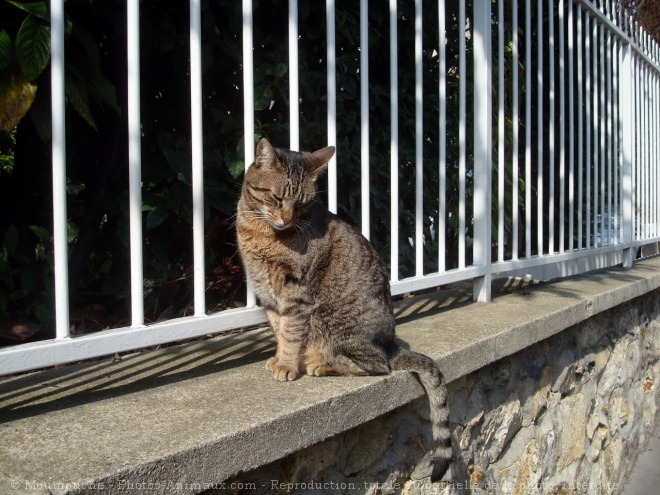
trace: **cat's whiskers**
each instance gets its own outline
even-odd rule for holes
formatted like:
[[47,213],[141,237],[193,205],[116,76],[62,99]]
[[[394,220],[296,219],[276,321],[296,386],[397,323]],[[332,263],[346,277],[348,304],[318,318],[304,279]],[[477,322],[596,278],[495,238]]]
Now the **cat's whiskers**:
[[235,227],[238,221],[239,216],[245,219],[250,220],[258,220],[268,222],[268,218],[267,214],[261,211],[257,210],[247,210],[238,212],[232,217],[234,220],[231,226]]
[[313,223],[309,221],[300,219],[295,226],[296,231],[297,231],[308,241],[310,241],[313,228]]

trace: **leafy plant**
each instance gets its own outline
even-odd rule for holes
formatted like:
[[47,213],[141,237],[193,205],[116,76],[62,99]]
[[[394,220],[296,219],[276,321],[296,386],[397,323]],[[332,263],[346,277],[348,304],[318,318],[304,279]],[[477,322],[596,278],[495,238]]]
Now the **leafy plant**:
[[[4,0],[0,5],[0,15],[5,21],[0,29],[0,131],[9,132],[23,119],[34,104],[41,78],[50,60],[50,19],[47,5],[45,1],[23,2],[12,0]],[[93,128],[97,129],[92,113],[92,106],[106,107],[118,112],[115,88],[101,70],[99,48],[87,27],[68,14],[65,25],[67,57],[65,72],[67,98],[73,107]],[[47,140],[50,135],[48,122],[43,120],[43,108],[37,114],[35,122],[42,138]]]
[[52,298],[53,256],[50,233],[42,227],[36,226],[29,227],[32,233],[28,242],[33,246],[32,256],[27,256],[19,251],[19,233],[15,226],[11,225],[4,233],[0,247],[0,320],[11,317],[15,319],[29,319],[36,320],[47,326],[52,327],[54,316]]
[[16,129],[14,128],[8,133],[0,132],[0,176],[11,177],[14,164],[14,153],[16,142]]
[[[73,112],[67,112],[67,209],[72,232],[69,244],[69,275],[72,310],[100,304],[118,315],[112,324],[124,324],[129,302],[129,213],[126,123],[121,115],[126,103],[126,10],[124,1],[66,0],[66,95]],[[229,0],[202,1],[202,47],[205,232],[207,311],[238,305],[243,281],[236,253],[233,219],[244,164],[245,147],[254,147],[261,136],[268,137],[277,147],[289,147],[288,3],[283,0],[253,1],[255,136],[244,136],[242,34],[241,3]],[[146,319],[154,320],[187,313],[192,305],[192,223],[189,28],[187,2],[140,1],[142,212]],[[0,239],[4,239],[3,289],[6,315],[15,312],[34,315],[40,297],[50,297],[51,273],[47,270],[51,224],[49,72],[50,47],[45,45],[49,11],[45,1],[0,0],[0,119],[6,131],[0,144]],[[439,257],[445,257],[447,268],[458,267],[458,202],[459,150],[459,81],[466,82],[466,206],[469,220],[474,199],[473,181],[472,90],[472,35],[466,37],[467,70],[459,74],[460,49],[457,2],[446,4],[446,101],[439,101],[439,47],[437,4],[424,1],[422,54],[424,95],[423,122],[423,185],[424,273],[437,270]],[[389,6],[384,2],[369,2],[370,239],[390,264],[391,133],[389,35]],[[336,0],[338,215],[359,226],[365,199],[360,191],[361,163],[359,7],[355,1]],[[415,275],[415,56],[414,1],[398,1],[399,195],[399,277]],[[300,144],[305,151],[327,145],[327,64],[325,3],[303,0],[299,1],[299,52]],[[509,191],[514,180],[511,159],[513,121],[505,122],[505,184]],[[441,218],[439,156],[442,131],[446,138],[445,218]],[[38,280],[21,300],[8,296],[19,289],[28,258]],[[510,235],[512,200],[506,194],[505,231]],[[525,132],[540,134],[535,118],[519,131],[521,143]],[[508,48],[505,63],[507,88],[514,69]],[[437,126],[441,103],[446,104],[447,121],[443,130]],[[504,19],[507,44],[512,36],[509,18]],[[439,236],[445,236],[445,253],[439,253]],[[322,197],[327,189],[326,177],[319,181]],[[537,46],[533,44],[532,68],[536,69]],[[465,234],[473,238],[473,225],[468,220]],[[521,72],[519,94],[522,102],[525,89]],[[31,226],[43,225],[42,237]]]

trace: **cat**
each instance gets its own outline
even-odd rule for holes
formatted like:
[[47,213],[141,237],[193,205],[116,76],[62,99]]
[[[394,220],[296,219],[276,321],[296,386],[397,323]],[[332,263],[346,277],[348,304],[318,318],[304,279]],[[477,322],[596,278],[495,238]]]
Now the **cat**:
[[452,455],[444,377],[432,358],[402,348],[395,340],[395,326],[388,274],[377,251],[359,231],[327,210],[317,197],[316,179],[326,168],[335,151],[334,147],[326,147],[312,153],[275,148],[264,137],[257,145],[255,161],[246,172],[237,209],[236,225],[239,251],[248,279],[266,312],[277,342],[276,355],[268,360],[267,367],[278,381],[293,381],[303,372],[313,376],[342,375],[381,375],[396,370],[409,370],[417,374],[429,398],[432,428],[432,481],[439,481],[448,469]]

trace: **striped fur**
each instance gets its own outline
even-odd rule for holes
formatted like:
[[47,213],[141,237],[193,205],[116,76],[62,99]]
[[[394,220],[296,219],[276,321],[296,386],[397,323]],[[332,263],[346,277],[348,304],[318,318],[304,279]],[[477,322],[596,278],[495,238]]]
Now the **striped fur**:
[[284,381],[295,380],[302,372],[312,376],[388,374],[393,370],[408,370],[417,374],[429,397],[431,414],[433,446],[433,482],[442,479],[452,459],[445,386],[442,374],[431,358],[401,348],[395,341],[395,328],[388,274],[376,250],[357,230],[329,212],[316,198],[316,180],[334,153],[334,147],[324,148],[313,153],[302,153],[274,148],[263,138],[257,148],[255,163],[247,170],[237,211],[238,246],[248,278],[267,313],[277,342],[277,352],[266,364],[276,380]]
[[433,360],[424,355],[407,350],[403,348],[399,348],[390,359],[391,370],[404,370],[411,371],[417,374],[428,396],[430,405],[430,416],[432,428],[432,448],[433,452],[432,459],[433,468],[431,476],[432,481],[439,481],[444,475],[448,468],[452,458],[451,441],[448,419],[447,393],[443,375]]

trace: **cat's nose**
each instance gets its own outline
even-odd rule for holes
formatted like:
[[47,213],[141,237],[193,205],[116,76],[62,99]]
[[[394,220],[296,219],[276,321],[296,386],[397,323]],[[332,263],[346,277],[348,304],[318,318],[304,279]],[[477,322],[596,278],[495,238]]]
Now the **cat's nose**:
[[285,214],[280,215],[281,224],[281,228],[289,228],[295,225],[297,221],[296,217],[293,213],[285,215]]
[[293,215],[289,216],[282,216],[281,218],[284,225],[287,226],[292,225],[290,224],[294,223],[294,219]]
[[280,217],[284,225],[288,225],[293,222],[294,215],[292,211],[291,212],[287,211],[288,212],[282,211],[280,215]]

